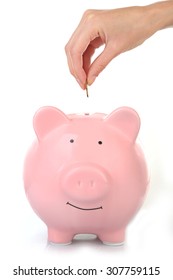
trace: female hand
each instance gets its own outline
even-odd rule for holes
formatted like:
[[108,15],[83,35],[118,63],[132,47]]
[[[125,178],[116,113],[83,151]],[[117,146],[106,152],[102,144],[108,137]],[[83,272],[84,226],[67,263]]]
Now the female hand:
[[[71,73],[76,79],[81,87],[81,88],[86,89],[86,84],[91,85],[100,73],[109,63],[114,58],[124,52],[134,48],[143,43],[143,42],[157,31],[172,24],[173,22],[173,1],[163,1],[165,2],[160,2],[146,6],[137,6],[117,9],[109,10],[87,10],[84,14],[77,28],[70,39],[65,48],[69,67]],[[91,58],[97,48],[103,45],[106,45],[103,51],[91,64]]]

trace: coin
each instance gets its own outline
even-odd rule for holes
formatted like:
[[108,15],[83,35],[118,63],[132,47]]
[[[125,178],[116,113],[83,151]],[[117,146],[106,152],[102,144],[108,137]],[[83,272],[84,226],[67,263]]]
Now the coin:
[[89,97],[88,88],[87,82],[86,84],[86,96]]

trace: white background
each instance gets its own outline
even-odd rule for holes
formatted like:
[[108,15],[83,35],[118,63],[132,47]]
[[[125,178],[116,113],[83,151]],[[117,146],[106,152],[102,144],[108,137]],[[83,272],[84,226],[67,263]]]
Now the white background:
[[[69,265],[75,268],[94,268],[106,270],[106,266],[161,266],[161,276],[147,276],[148,279],[172,279],[173,273],[171,266],[173,262],[173,166],[172,162],[173,154],[173,112],[172,107],[173,85],[173,29],[161,30],[141,46],[114,59],[89,89],[89,99],[85,95],[69,72],[65,55],[64,47],[78,23],[84,11],[89,8],[100,9],[151,3],[150,1],[90,0],[86,1],[74,0],[70,1],[46,0],[15,1],[1,0],[0,5],[0,223],[1,257],[0,274],[6,279],[13,279],[12,270],[20,265],[25,268],[32,266],[43,268],[50,268],[54,266],[64,268]],[[120,106],[131,106],[140,114],[142,124],[139,137],[146,155],[150,171],[151,178],[150,189],[145,204],[128,228],[125,247],[119,248],[103,246],[98,240],[76,240],[69,247],[53,247],[47,244],[47,236],[46,227],[33,212],[25,196],[22,175],[24,158],[27,150],[35,136],[32,127],[32,118],[36,110],[43,105],[53,105],[67,113],[96,112],[108,113]],[[103,273],[98,276],[92,277],[82,277],[82,279],[114,279],[115,276],[107,276]],[[124,276],[116,279],[132,279]],[[44,279],[57,279],[52,277],[42,277]],[[30,276],[26,279],[38,279]],[[27,278],[18,276],[19,280]],[[147,279],[144,276],[138,279]]]

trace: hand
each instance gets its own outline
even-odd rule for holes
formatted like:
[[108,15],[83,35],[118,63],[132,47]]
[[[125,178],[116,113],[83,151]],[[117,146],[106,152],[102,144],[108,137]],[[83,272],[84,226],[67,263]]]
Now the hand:
[[[77,28],[70,39],[65,48],[69,67],[71,73],[76,79],[83,90],[86,88],[86,81],[90,85],[94,82],[96,78],[104,68],[108,65],[111,60],[120,54],[136,47],[141,44],[158,30],[164,27],[165,22],[161,20],[161,15],[166,17],[166,15],[173,10],[173,1],[164,1],[164,2],[152,4],[144,7],[140,6],[131,7],[109,10],[89,10],[85,12]],[[103,45],[106,45],[103,51],[91,64],[91,59],[96,49]],[[162,12],[163,7],[168,8],[165,13]],[[167,2],[171,3],[171,11],[169,5],[165,6]]]

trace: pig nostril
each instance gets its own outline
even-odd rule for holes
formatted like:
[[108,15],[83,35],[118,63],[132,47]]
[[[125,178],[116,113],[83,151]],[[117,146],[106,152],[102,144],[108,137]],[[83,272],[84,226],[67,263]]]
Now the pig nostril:
[[90,186],[93,187],[94,187],[94,180],[91,180],[90,182]]
[[78,182],[78,186],[81,187],[81,181],[79,180]]
[[[90,180],[88,183],[88,186],[93,187],[95,186],[95,181],[94,180]],[[81,180],[78,180],[77,182],[77,186],[80,187],[82,187],[83,184]]]

